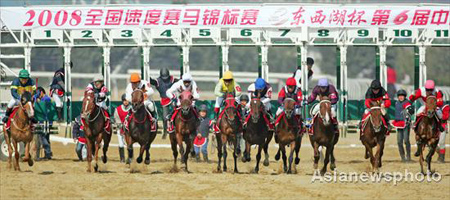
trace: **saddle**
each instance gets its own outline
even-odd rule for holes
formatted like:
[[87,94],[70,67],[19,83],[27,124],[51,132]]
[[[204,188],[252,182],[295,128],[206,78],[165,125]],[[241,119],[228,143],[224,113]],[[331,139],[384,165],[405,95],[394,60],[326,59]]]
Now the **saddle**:
[[12,120],[19,108],[18,106],[15,106],[12,111],[10,115],[6,124],[5,125],[5,130],[9,130],[11,126]]
[[[369,120],[366,120],[372,115],[369,113],[365,114],[364,113],[362,120],[360,122],[360,136],[364,135],[363,134],[363,131],[364,129],[367,125]],[[382,122],[384,127],[388,128],[388,123],[385,119],[384,117],[381,117]],[[389,131],[387,131],[386,135],[389,135]]]
[[[434,134],[435,137],[439,138],[440,134],[439,130],[438,132],[438,128],[437,126],[442,126],[440,122],[440,121],[436,115],[434,115],[434,119],[436,120],[436,125],[435,127],[432,127]],[[426,117],[426,114],[423,113],[421,114],[416,117],[416,121],[414,123],[413,128],[416,133],[417,133],[418,125],[421,120],[425,117]],[[445,129],[445,124],[444,127]]]
[[[134,115],[134,113],[132,112],[128,119],[124,121],[124,127],[128,132],[129,130],[129,124],[131,123],[131,119],[132,120],[136,121],[134,122],[140,124],[145,122],[147,118],[150,119],[151,123],[151,129],[150,127],[151,132],[156,132],[157,130],[157,120],[155,120],[156,118],[152,116],[151,112],[145,106],[145,110],[147,113],[146,119],[145,117],[143,121],[137,121],[137,120]],[[131,113],[131,110],[130,111]]]

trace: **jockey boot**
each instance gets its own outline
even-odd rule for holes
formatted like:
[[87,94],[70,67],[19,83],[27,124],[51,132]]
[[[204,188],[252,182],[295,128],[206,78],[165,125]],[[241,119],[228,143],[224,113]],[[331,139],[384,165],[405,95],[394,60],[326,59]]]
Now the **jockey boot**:
[[6,124],[12,112],[12,108],[7,108],[5,115],[2,121]]
[[422,151],[421,146],[421,142],[419,141],[415,144],[417,144],[417,150],[414,155],[415,157],[419,157],[420,155],[421,149]]
[[438,162],[443,163],[445,163],[445,153],[443,153],[439,152]]
[[442,132],[446,131],[445,130],[443,126],[442,127],[442,123],[446,123],[445,122],[444,120],[440,120],[442,121],[438,123],[438,129],[441,133],[442,134],[446,134]]
[[268,125],[269,129],[269,131],[274,131],[274,121],[275,121],[270,110],[266,112],[266,113],[269,118],[269,122],[270,124]]
[[36,118],[35,117],[31,117],[33,118],[30,118],[30,120],[33,124],[37,124],[38,122]]
[[119,147],[119,153],[120,159],[120,163],[124,163],[125,161],[124,151],[124,147]]

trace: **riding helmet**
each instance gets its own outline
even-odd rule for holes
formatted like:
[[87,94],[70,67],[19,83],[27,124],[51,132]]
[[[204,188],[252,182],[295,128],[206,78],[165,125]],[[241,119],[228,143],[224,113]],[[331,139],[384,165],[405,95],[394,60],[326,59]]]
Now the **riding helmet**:
[[130,82],[134,83],[142,81],[141,80],[141,79],[138,73],[132,73],[130,77]]
[[314,59],[310,57],[307,57],[307,64],[308,66],[312,66],[314,63]]
[[232,80],[233,79],[233,75],[231,71],[226,71],[223,76],[223,79],[226,80]]
[[257,78],[259,79],[256,79],[255,84],[255,89],[257,90],[264,89],[266,87],[266,83],[264,79],[261,78]]
[[104,81],[104,79],[103,75],[99,74],[94,77],[94,82],[100,81]]
[[166,68],[162,68],[164,69],[160,69],[160,77],[163,79],[168,79],[170,76],[170,71]]
[[23,69],[21,70],[20,70],[19,74],[19,78],[29,78],[30,75],[28,71],[29,70]]
[[190,81],[188,82],[192,81],[192,77],[190,73],[185,73],[187,74],[183,74],[182,79],[184,81]]
[[398,90],[397,95],[397,96],[404,95],[402,96],[407,96],[407,94],[405,90],[402,89]]
[[321,87],[328,87],[329,85],[328,79],[326,78],[322,78],[318,80],[318,86]]
[[286,80],[286,85],[289,86],[296,86],[296,82],[295,78],[291,77]]
[[240,101],[247,101],[248,103],[249,99],[248,95],[244,94],[243,93],[240,97]]
[[433,90],[435,87],[435,82],[432,80],[427,80],[425,84],[425,89]]
[[381,84],[379,80],[373,80],[370,86],[372,90],[373,89],[381,89],[382,88]]

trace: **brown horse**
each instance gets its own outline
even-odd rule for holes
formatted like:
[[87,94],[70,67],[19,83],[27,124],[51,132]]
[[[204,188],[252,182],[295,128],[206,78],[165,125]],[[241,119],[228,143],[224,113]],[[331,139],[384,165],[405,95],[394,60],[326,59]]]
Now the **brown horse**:
[[318,170],[318,164],[320,157],[319,146],[323,146],[326,147],[326,151],[323,168],[321,170],[321,176],[325,174],[327,170],[327,165],[331,159],[330,169],[333,170],[336,168],[335,162],[334,151],[334,147],[338,141],[340,135],[335,133],[336,131],[331,121],[331,103],[328,96],[320,96],[319,108],[320,108],[319,113],[315,116],[313,116],[314,120],[313,126],[313,133],[310,137],[310,141],[312,146],[314,150],[314,169]]
[[269,166],[269,160],[268,147],[273,135],[273,132],[269,131],[266,122],[264,118],[265,112],[263,111],[264,107],[259,97],[251,99],[250,106],[250,113],[248,117],[249,119],[246,126],[243,131],[243,137],[246,142],[246,147],[242,159],[243,162],[247,162],[251,160],[250,151],[252,145],[258,145],[258,152],[256,156],[256,166],[254,170],[255,174],[259,172],[259,164],[261,157],[261,152],[264,148],[265,155],[264,166]]
[[233,155],[234,161],[234,172],[238,174],[237,161],[237,149],[239,144],[237,138],[238,133],[242,132],[242,123],[239,117],[238,110],[235,99],[234,95],[230,93],[225,95],[226,99],[225,100],[225,105],[223,117],[217,122],[219,127],[220,131],[216,136],[217,141],[218,157],[218,163],[217,170],[220,171],[221,169],[221,159],[223,155],[223,171],[227,171],[226,158],[227,160],[227,142],[231,142],[234,147]]
[[[365,121],[363,125],[362,134],[360,137],[361,142],[365,147],[365,157],[366,159],[370,158],[371,166],[372,164],[372,169],[376,172],[380,166],[382,168],[382,158],[386,136],[386,132],[388,131],[387,127],[383,124],[382,108],[380,107],[381,103],[378,101],[371,101],[370,115]],[[373,149],[376,145],[377,149],[375,155],[373,155]]]
[[86,136],[87,154],[88,167],[87,172],[91,172],[91,165],[93,154],[95,155],[95,164],[94,169],[96,173],[98,170],[98,152],[101,145],[103,139],[103,153],[102,160],[106,165],[107,159],[106,153],[108,149],[111,138],[111,134],[106,132],[105,128],[106,124],[106,118],[101,108],[95,104],[96,98],[95,100],[94,92],[90,91],[86,91],[84,95],[82,106],[81,116],[83,124],[83,128]]
[[[283,114],[282,112],[278,118],[280,118],[275,130],[276,141],[279,145],[279,149],[275,157],[275,160],[279,160],[280,156],[280,150],[282,154],[284,172],[289,174],[292,173],[292,166],[294,151],[296,152],[295,165],[299,164],[300,160],[298,156],[301,145],[301,141],[302,137],[299,133],[299,121],[296,117],[295,112],[295,100],[291,98],[286,98],[283,103],[284,109]],[[289,167],[287,167],[286,146],[290,146],[291,150],[289,156]]]
[[140,145],[140,149],[138,158],[136,160],[137,163],[141,163],[143,161],[142,157],[145,150],[146,153],[144,164],[149,165],[150,163],[150,154],[149,150],[151,145],[155,138],[157,133],[155,130],[157,130],[157,126],[152,131],[152,125],[156,119],[155,116],[151,116],[150,112],[145,108],[144,101],[144,91],[140,90],[134,90],[131,95],[132,99],[132,116],[131,114],[127,132],[125,130],[125,136],[127,144],[128,154],[128,158],[127,163],[130,164],[133,157],[133,144],[137,141]]
[[[418,152],[421,154],[419,159],[421,167],[421,171],[424,175],[423,163],[424,161],[423,152],[425,147],[427,144],[430,148],[426,158],[428,173],[432,173],[431,170],[431,162],[439,141],[437,126],[439,126],[438,120],[436,115],[437,101],[436,96],[428,96],[425,103],[425,112],[424,110],[425,115],[420,120],[417,125],[416,132],[416,140],[418,144]],[[443,134],[445,133],[440,133]]]
[[[178,153],[177,148],[177,144],[182,157],[181,161],[185,164],[185,171],[189,173],[187,163],[189,154],[192,147],[193,137],[196,133],[199,122],[194,109],[196,109],[192,106],[193,96],[191,92],[186,90],[182,92],[179,98],[181,99],[181,105],[179,109],[176,114],[174,121],[175,125],[175,133],[170,134],[171,146],[174,158],[174,164],[176,167]],[[186,145],[186,150],[183,145],[183,141]]]
[[34,110],[33,106],[31,93],[27,92],[24,92],[21,97],[20,102],[18,105],[17,111],[11,115],[11,125],[8,131],[5,126],[6,134],[5,141],[8,146],[8,151],[9,155],[8,160],[8,167],[11,168],[12,156],[13,151],[11,143],[12,141],[14,148],[14,154],[15,160],[14,165],[14,169],[20,171],[19,161],[18,142],[25,142],[25,156],[23,159],[24,162],[28,162],[29,167],[33,166],[33,161],[30,154],[30,144],[33,139],[33,133],[31,128],[32,124],[30,119],[34,117]]

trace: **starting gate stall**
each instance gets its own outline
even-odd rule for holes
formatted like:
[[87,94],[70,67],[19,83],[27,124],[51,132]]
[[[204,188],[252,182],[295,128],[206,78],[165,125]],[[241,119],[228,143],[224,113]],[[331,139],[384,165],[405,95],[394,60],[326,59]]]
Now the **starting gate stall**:
[[[219,77],[229,68],[228,61],[229,49],[233,46],[252,46],[258,48],[259,57],[258,76],[266,79],[270,79],[268,60],[268,48],[279,46],[292,46],[297,48],[297,65],[307,70],[306,59],[309,46],[333,46],[337,48],[336,54],[337,86],[341,100],[338,107],[338,116],[345,130],[347,126],[347,47],[352,46],[370,46],[377,49],[376,60],[376,77],[385,87],[387,83],[386,58],[386,49],[391,46],[413,46],[415,50],[415,71],[414,84],[416,88],[423,84],[426,79],[425,51],[427,47],[450,46],[449,27],[449,4],[400,4],[383,6],[369,5],[295,4],[253,4],[191,5],[126,5],[116,6],[112,5],[85,7],[78,6],[70,7],[1,7],[1,35],[9,35],[14,38],[14,42],[0,42],[0,59],[24,58],[24,68],[32,71],[30,64],[31,48],[48,47],[63,48],[66,77],[66,90],[64,115],[70,124],[71,111],[71,75],[70,66],[72,49],[82,47],[98,47],[103,49],[103,73],[106,86],[110,87],[110,49],[116,47],[140,47],[142,54],[141,72],[143,79],[149,80],[150,64],[150,52],[154,46],[174,46],[180,48],[180,74],[190,72],[189,59],[190,48],[194,46],[214,46],[220,48]],[[24,48],[24,55],[1,55],[1,48]],[[308,81],[301,81],[304,98],[308,98]],[[302,69],[302,80],[307,80],[307,71]],[[0,67],[9,68],[0,60]]]

